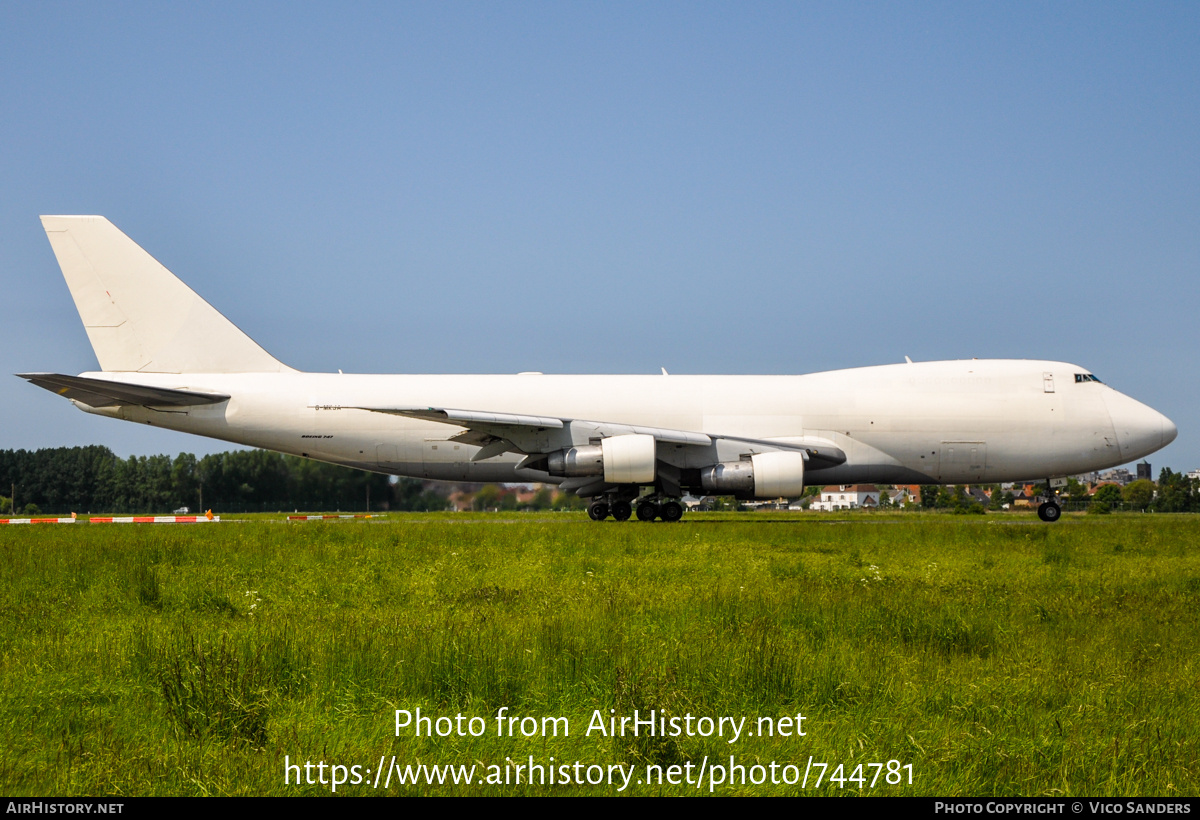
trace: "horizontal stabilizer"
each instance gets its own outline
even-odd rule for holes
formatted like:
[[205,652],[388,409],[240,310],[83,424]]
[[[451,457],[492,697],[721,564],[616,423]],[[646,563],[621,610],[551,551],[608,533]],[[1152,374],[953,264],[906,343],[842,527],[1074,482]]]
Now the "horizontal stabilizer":
[[42,388],[95,408],[126,405],[162,407],[178,407],[213,404],[228,400],[230,395],[181,389],[172,389],[58,374],[36,373],[17,375]]

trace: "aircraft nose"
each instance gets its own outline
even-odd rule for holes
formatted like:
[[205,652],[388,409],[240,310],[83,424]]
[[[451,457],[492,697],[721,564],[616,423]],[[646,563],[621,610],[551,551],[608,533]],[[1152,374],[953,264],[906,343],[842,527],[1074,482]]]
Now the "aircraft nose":
[[1174,423],[1163,414],[1117,391],[1105,395],[1105,400],[1122,455],[1128,460],[1144,457],[1164,447],[1177,437],[1177,429]]

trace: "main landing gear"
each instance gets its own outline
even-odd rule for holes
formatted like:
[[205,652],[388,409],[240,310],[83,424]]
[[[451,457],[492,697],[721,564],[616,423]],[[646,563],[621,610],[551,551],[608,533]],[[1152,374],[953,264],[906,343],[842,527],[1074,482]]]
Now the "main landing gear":
[[677,522],[683,517],[683,507],[681,503],[672,499],[658,503],[649,499],[643,499],[637,505],[637,518],[642,521],[652,521],[657,517],[666,522]]
[[633,510],[632,505],[627,501],[618,499],[611,502],[600,500],[593,501],[588,508],[589,517],[595,521],[602,521],[611,515],[616,521],[626,521],[631,517]]
[[[639,521],[652,521],[658,518],[666,522],[677,522],[683,517],[684,506],[676,499],[656,500],[650,496],[636,501],[636,514]],[[635,509],[629,500],[621,499],[610,500],[596,499],[588,507],[589,518],[596,521],[604,520],[610,515],[617,521],[629,520]]]

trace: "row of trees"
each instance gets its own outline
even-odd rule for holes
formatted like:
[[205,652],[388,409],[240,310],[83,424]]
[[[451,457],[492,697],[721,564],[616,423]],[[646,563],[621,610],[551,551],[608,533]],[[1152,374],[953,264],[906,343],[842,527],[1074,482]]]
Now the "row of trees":
[[1101,486],[1091,498],[1089,512],[1106,512],[1120,509],[1147,512],[1200,512],[1200,480],[1190,478],[1186,475],[1164,468],[1161,472],[1157,484],[1146,479],[1137,480],[1123,487],[1108,485]]
[[[119,458],[104,446],[0,451],[0,493],[14,488],[19,511],[32,505],[44,513],[130,512],[163,513],[185,506],[198,510],[208,508],[231,512],[246,512],[300,509],[383,510],[427,510],[444,508],[445,498],[425,490],[420,481],[375,474],[262,450],[234,451],[204,456],[182,453],[174,458],[164,455]],[[4,497],[0,506],[12,510],[12,498]]]
[[[0,493],[15,487],[17,509],[49,513],[126,512],[161,513],[184,507],[235,512],[290,510],[445,510],[448,498],[413,479],[398,479],[262,450],[234,451],[204,456],[182,453],[174,458],[165,455],[119,458],[104,446],[0,451]],[[1097,512],[1128,510],[1159,512],[1200,512],[1200,482],[1164,467],[1157,484],[1143,479],[1123,487],[1104,485],[1093,495],[1072,479],[1061,495],[1064,509]],[[478,490],[472,502],[475,509],[523,509],[576,508],[583,503],[572,495],[559,496],[547,488],[531,499],[518,498],[516,491],[489,485]],[[984,512],[984,506],[959,487],[925,487],[921,507],[959,512]],[[996,510],[1013,501],[1012,494],[994,485],[988,508]],[[11,498],[0,495],[0,514],[12,511]],[[890,506],[883,493],[880,506]],[[807,494],[820,493],[815,486]]]
[[[1164,467],[1157,483],[1146,479],[1135,481],[1123,487],[1115,484],[1103,484],[1092,494],[1086,486],[1073,479],[1068,479],[1068,483],[1058,496],[1065,511],[1084,511],[1101,514],[1119,510],[1146,512],[1200,512],[1200,481]],[[925,508],[949,510],[956,512],[985,512],[984,503],[967,495],[962,487],[945,486],[941,487],[926,487],[922,494],[921,506]],[[1014,494],[995,485],[990,485],[991,495],[985,509],[996,511],[1014,503]]]
[[[1164,467],[1157,483],[1146,479],[1137,480],[1123,487],[1115,484],[1104,484],[1093,493],[1084,485],[1072,478],[1059,495],[1060,502],[1066,511],[1084,511],[1101,514],[1119,510],[1146,512],[1200,512],[1200,481]],[[926,487],[922,493],[921,506],[925,508],[949,510],[957,512],[984,512],[984,503],[967,495],[961,486]],[[1014,502],[1014,494],[995,485],[988,485],[991,495],[985,509],[998,510]]]

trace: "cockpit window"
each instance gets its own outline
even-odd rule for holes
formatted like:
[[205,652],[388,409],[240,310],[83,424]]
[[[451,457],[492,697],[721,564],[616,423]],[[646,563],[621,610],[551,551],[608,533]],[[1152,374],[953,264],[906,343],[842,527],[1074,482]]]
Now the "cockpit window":
[[1103,383],[1096,376],[1086,373],[1075,373],[1075,383],[1092,382]]

